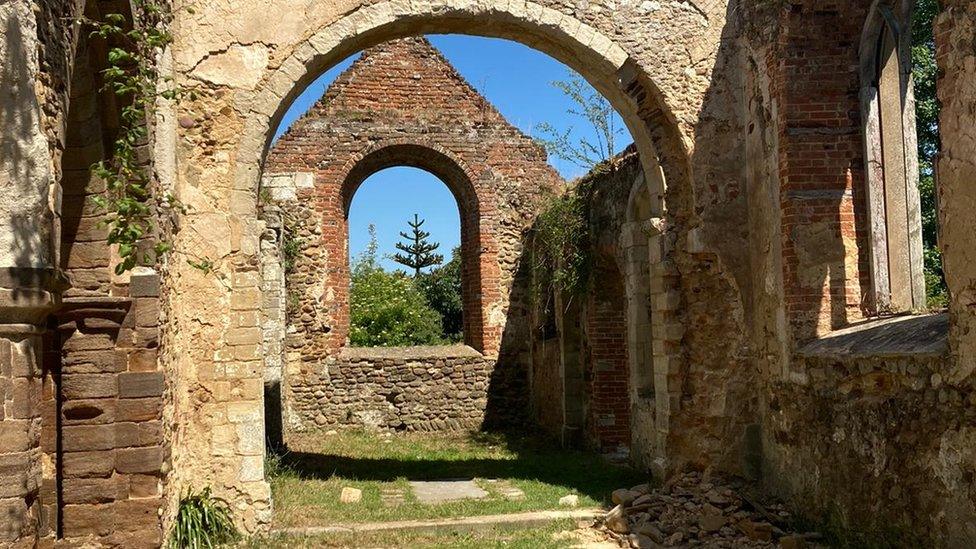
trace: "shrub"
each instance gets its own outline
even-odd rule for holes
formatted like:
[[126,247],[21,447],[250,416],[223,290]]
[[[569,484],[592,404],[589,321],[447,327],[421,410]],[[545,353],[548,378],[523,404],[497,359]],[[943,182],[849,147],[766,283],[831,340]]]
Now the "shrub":
[[451,260],[444,265],[416,278],[417,285],[430,307],[439,313],[442,319],[444,337],[453,342],[463,341],[463,304],[461,292],[461,265],[460,250],[456,247],[452,252]]
[[189,489],[180,501],[177,513],[167,546],[174,549],[191,548],[189,549],[211,548],[236,541],[239,537],[239,533],[233,522],[232,513],[226,501],[212,496],[208,486],[196,495]]
[[375,258],[375,246],[371,245],[353,267],[350,297],[350,341],[353,346],[393,346],[430,345],[442,343],[442,325],[440,315],[428,305],[425,298],[412,279],[402,272],[387,272],[378,265]]

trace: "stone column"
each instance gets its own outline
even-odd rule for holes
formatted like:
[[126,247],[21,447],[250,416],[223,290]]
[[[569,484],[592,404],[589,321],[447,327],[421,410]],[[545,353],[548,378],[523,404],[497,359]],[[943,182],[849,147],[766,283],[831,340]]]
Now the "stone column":
[[284,345],[286,334],[286,294],[284,261],[281,248],[282,232],[284,228],[280,209],[266,204],[262,217],[267,227],[261,238],[260,248],[262,302],[262,312],[261,317],[263,336],[264,374],[265,421],[266,441],[273,448],[278,449],[284,447],[282,384],[284,361]]
[[937,164],[937,176],[940,210],[941,232],[940,237],[947,283],[951,298],[949,310],[951,315],[950,346],[953,360],[949,380],[958,382],[970,377],[976,368],[976,246],[972,237],[976,232],[976,159],[976,50],[972,47],[976,40],[976,6],[969,0],[946,0],[943,11],[936,19],[935,30],[940,78],[937,84],[938,95],[941,102],[940,127],[942,147]]
[[53,307],[56,293],[43,289],[53,278],[46,271],[8,268],[0,271],[0,518],[0,545],[20,543],[29,546],[39,538],[52,534],[53,522],[46,520],[41,507],[54,501],[41,501],[42,470],[47,469],[41,443],[42,377],[45,335],[44,320]]
[[37,91],[41,91],[37,15],[34,2],[14,1],[0,4],[0,129],[0,221],[4,228],[0,232],[0,546],[28,547],[50,532],[42,519],[41,482],[44,456],[40,445],[42,364],[46,318],[57,302],[56,248],[58,196],[48,141],[42,122],[42,111]]

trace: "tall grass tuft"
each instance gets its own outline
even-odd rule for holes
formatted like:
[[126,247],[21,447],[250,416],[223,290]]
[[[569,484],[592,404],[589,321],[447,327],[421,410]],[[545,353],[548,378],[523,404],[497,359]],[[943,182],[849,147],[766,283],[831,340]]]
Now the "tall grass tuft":
[[194,494],[190,488],[180,501],[178,512],[167,545],[170,549],[208,549],[237,541],[240,535],[233,521],[231,510],[227,502],[212,495],[209,487],[205,487],[200,493]]

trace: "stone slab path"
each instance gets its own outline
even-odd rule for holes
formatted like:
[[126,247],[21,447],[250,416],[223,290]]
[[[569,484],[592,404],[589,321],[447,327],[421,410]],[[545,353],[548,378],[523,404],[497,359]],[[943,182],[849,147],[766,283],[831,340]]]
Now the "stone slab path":
[[520,501],[525,499],[525,492],[511,484],[508,480],[486,479],[484,482],[486,483],[503,498],[510,501]]
[[455,479],[453,480],[423,481],[410,481],[411,490],[419,502],[423,504],[438,504],[466,499],[486,499],[490,494],[483,489],[472,479]]
[[404,503],[405,503],[405,495],[404,490],[397,488],[385,488],[381,490],[380,498],[385,507],[396,507]]

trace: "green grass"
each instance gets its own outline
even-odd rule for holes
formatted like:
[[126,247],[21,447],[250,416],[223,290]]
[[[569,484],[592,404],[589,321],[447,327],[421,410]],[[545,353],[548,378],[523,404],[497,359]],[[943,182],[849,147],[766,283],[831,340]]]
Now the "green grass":
[[[479,433],[466,435],[400,434],[389,437],[359,432],[349,432],[336,435],[311,434],[290,442],[290,452],[269,466],[275,509],[275,527],[333,525],[337,523],[429,519],[558,509],[557,499],[568,494],[578,494],[581,508],[605,506],[612,490],[646,482],[646,477],[629,468],[611,465],[595,454],[562,449],[541,436],[512,436]],[[491,495],[488,499],[456,501],[440,505],[421,505],[409,492],[408,481],[446,479],[473,478]],[[485,479],[505,480],[524,491],[525,499],[517,501],[506,501]],[[382,490],[399,487],[406,496],[404,503],[392,507],[384,505],[380,497]],[[363,490],[362,502],[355,504],[339,504],[339,493],[345,485]]]
[[560,534],[577,528],[571,520],[555,522],[546,527],[522,529],[495,529],[479,532],[455,532],[443,531],[431,532],[389,531],[373,533],[335,534],[327,536],[269,536],[253,539],[246,544],[246,548],[273,548],[291,549],[319,547],[340,548],[393,548],[460,549],[554,549],[567,548],[576,545],[574,538]]

